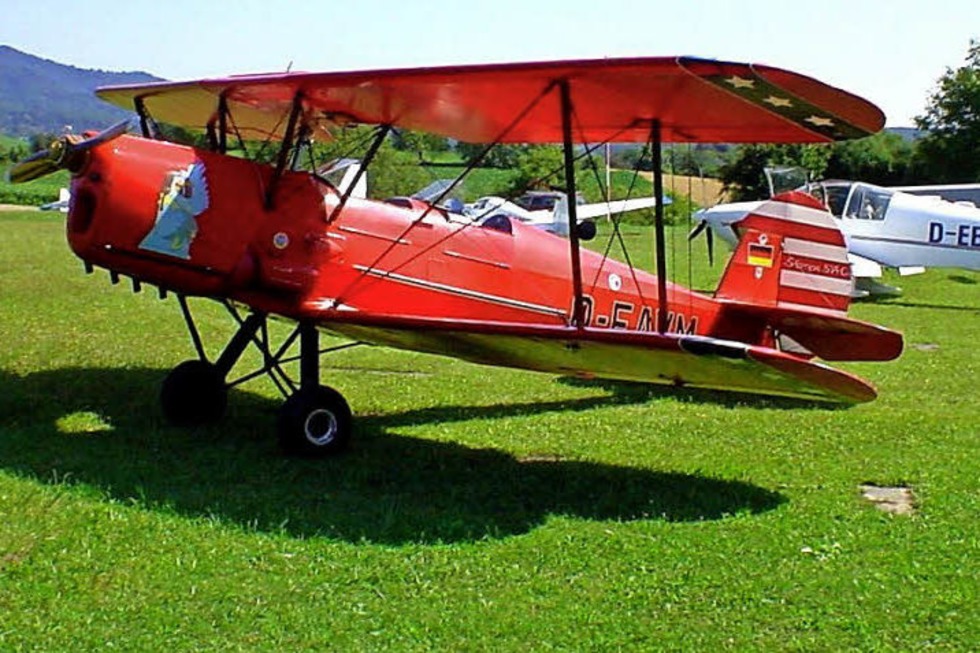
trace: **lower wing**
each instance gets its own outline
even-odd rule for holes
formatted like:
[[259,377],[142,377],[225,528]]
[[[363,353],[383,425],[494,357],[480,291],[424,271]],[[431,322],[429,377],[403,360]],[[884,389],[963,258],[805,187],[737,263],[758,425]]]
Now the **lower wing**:
[[585,378],[601,378],[763,394],[839,403],[857,403],[873,400],[877,394],[873,386],[857,377],[821,364],[773,349],[706,337],[610,330],[362,315],[354,313],[333,313],[318,320],[323,328],[363,342],[450,356],[478,363],[526,369]]

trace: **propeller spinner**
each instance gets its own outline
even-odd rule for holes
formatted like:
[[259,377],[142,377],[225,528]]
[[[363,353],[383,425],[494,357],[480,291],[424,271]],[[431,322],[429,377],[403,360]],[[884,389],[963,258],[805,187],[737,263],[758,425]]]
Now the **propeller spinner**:
[[62,169],[77,171],[83,166],[85,153],[98,145],[110,141],[127,132],[130,121],[127,119],[116,124],[89,138],[83,138],[77,135],[66,135],[54,140],[48,148],[35,153],[26,159],[14,165],[8,173],[8,178],[11,183],[24,183],[47,175]]

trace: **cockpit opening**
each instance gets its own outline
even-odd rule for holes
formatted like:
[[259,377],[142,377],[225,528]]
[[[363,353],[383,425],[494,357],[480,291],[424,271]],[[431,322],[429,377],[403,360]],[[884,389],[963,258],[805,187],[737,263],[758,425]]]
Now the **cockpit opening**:
[[824,203],[836,218],[868,220],[884,220],[887,209],[894,191],[866,184],[854,182],[823,182],[810,185],[809,192]]

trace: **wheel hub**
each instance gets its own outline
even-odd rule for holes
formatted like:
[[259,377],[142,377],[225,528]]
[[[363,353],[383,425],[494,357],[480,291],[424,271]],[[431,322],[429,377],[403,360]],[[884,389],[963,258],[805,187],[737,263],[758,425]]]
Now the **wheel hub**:
[[332,412],[322,408],[311,411],[304,421],[304,435],[313,445],[322,446],[329,444],[335,438],[338,428],[338,423],[336,418]]

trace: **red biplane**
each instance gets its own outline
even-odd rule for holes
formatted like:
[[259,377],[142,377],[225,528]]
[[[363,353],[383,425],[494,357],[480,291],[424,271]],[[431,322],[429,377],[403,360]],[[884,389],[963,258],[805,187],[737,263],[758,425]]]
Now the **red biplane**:
[[[288,451],[317,455],[342,451],[351,436],[351,411],[340,393],[320,384],[320,329],[369,343],[453,356],[471,361],[561,374],[731,390],[836,402],[864,402],[877,396],[868,382],[815,361],[889,360],[900,354],[903,339],[895,332],[845,317],[852,281],[842,238],[826,208],[805,194],[784,194],[761,206],[740,224],[741,240],[713,297],[667,282],[664,259],[663,201],[657,202],[657,274],[646,273],[581,248],[575,228],[566,240],[502,216],[459,221],[435,204],[414,200],[392,204],[353,197],[315,173],[293,166],[302,144],[342,124],[375,125],[378,134],[364,159],[367,166],[391,127],[417,129],[475,143],[563,143],[567,196],[576,197],[575,162],[583,143],[644,142],[653,144],[656,195],[663,200],[660,152],[662,142],[822,142],[866,136],[881,129],[884,116],[873,104],[807,77],[771,67],[685,58],[644,58],[332,73],[285,73],[99,89],[99,97],[137,111],[143,134],[136,138],[120,126],[83,138],[66,136],[12,170],[12,181],[25,181],[64,167],[73,173],[67,240],[88,269],[106,268],[114,282],[121,276],[176,294],[199,357],[179,364],[163,382],[161,397],[165,417],[178,424],[200,423],[224,414],[230,370],[250,343],[261,349],[267,372],[287,397],[278,419],[279,440]],[[240,326],[216,360],[208,360],[187,304],[189,296],[221,300]],[[275,166],[228,154],[232,140],[279,142]],[[206,132],[209,148],[193,148],[158,139],[160,122]],[[271,346],[265,321],[270,314],[293,320],[297,327],[279,348]],[[300,362],[297,381],[282,370],[289,360]],[[299,355],[287,354],[298,339]],[[578,223],[570,202],[570,225]]]

